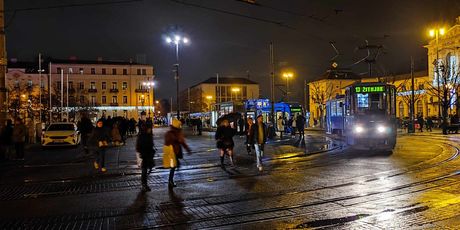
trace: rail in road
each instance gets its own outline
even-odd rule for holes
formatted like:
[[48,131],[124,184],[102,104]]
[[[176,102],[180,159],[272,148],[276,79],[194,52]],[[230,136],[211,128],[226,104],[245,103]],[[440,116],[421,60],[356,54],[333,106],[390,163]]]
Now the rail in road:
[[[430,223],[422,223],[410,220],[433,207],[423,203],[408,203],[407,200],[412,196],[434,190],[460,187],[460,181],[452,179],[460,175],[457,164],[459,160],[459,146],[442,138],[432,137],[440,142],[435,145],[442,150],[433,157],[405,167],[346,178],[342,178],[342,182],[310,189],[288,188],[272,192],[254,192],[245,194],[209,196],[203,197],[197,196],[185,199],[174,193],[170,193],[172,201],[146,205],[140,209],[107,209],[75,214],[41,218],[13,219],[1,222],[0,228],[48,225],[52,228],[64,227],[77,228],[91,227],[95,226],[105,228],[156,228],[175,227],[206,228],[245,226],[257,225],[259,227],[265,225],[275,227],[279,221],[297,219],[302,223],[291,227],[298,228],[322,228],[334,226],[352,227],[360,226],[364,228],[378,228],[374,221],[389,219],[397,224],[399,219],[407,226],[417,227],[420,223],[430,227]],[[255,177],[261,177],[314,167],[329,167],[340,164],[352,157],[357,157],[361,154],[347,149],[343,151],[337,149],[328,153],[327,161],[322,161],[320,155],[290,157],[271,160],[271,168],[268,173],[241,174],[237,179],[246,180]],[[451,218],[459,217],[457,213],[444,211],[449,210],[460,210],[459,202],[437,207],[439,215],[430,216],[433,222]],[[188,172],[191,178],[197,177],[197,182],[207,179],[206,175],[219,169],[215,167],[193,168]],[[384,209],[372,214],[356,212],[350,214],[349,209],[358,210],[362,207],[375,206],[388,206],[390,200],[397,208]],[[130,189],[139,187],[137,176],[131,175],[124,181],[118,181],[120,188]],[[409,174],[419,179],[401,183],[398,179]],[[164,183],[162,175],[154,175],[150,183]],[[342,213],[345,215],[335,218],[323,218],[328,213]],[[236,179],[225,175],[212,178],[221,181]],[[115,180],[108,184],[108,191],[118,188]],[[430,176],[432,171],[436,171],[440,166],[444,172],[435,176]],[[305,216],[317,220],[301,222]],[[322,196],[331,193],[326,199]],[[203,174],[202,170],[210,170]],[[238,175],[238,170],[233,171]],[[359,192],[360,187],[363,191]]]

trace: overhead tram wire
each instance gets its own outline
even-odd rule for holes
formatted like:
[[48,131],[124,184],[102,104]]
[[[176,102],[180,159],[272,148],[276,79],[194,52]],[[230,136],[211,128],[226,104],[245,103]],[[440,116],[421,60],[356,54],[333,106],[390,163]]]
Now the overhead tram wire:
[[216,8],[209,7],[198,4],[186,2],[178,0],[169,0],[175,3],[198,8],[206,10],[211,11],[222,13],[245,18],[263,22],[277,25],[286,28],[291,29],[295,29],[295,28],[286,24],[282,22],[267,19],[256,17],[251,16],[238,13],[220,9]]

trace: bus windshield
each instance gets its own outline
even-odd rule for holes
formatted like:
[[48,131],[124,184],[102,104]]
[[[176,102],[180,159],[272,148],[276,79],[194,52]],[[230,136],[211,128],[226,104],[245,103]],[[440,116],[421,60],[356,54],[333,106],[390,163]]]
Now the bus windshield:
[[358,113],[377,112],[383,112],[385,111],[384,102],[384,94],[380,93],[358,93],[356,94],[357,104],[357,111]]

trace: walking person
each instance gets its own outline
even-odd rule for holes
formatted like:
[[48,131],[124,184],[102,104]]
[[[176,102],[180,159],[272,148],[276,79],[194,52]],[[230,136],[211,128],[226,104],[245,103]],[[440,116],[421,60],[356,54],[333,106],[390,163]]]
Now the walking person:
[[7,119],[5,127],[2,130],[0,138],[1,138],[3,145],[3,147],[2,152],[4,149],[4,155],[5,159],[9,160],[14,159],[13,152],[13,147],[12,149],[13,141],[13,126],[12,121],[11,119]]
[[185,141],[185,138],[182,131],[181,126],[182,125],[181,121],[177,120],[178,119],[173,119],[171,124],[170,129],[165,135],[165,139],[164,144],[166,146],[172,145],[173,146],[174,154],[176,159],[177,165],[176,167],[171,167],[170,170],[168,182],[168,188],[171,189],[177,186],[174,182],[174,174],[177,167],[180,167],[180,163],[179,159],[183,159],[183,154],[182,147],[183,147],[187,150],[188,154],[191,154],[191,150]]
[[427,132],[432,132],[433,122],[432,118],[431,117],[427,117],[426,122],[426,128]]
[[122,137],[120,133],[119,125],[119,122],[115,122],[111,131],[111,138],[114,146],[121,146],[123,143]]
[[277,129],[280,134],[280,137],[281,139],[284,131],[284,120],[281,115],[280,117],[279,115],[279,117],[277,121]]
[[296,125],[299,132],[299,139],[300,139],[304,138],[305,118],[303,115],[299,114],[297,117],[296,121]]
[[297,129],[297,118],[294,116],[292,119],[292,126],[291,124],[292,130],[291,135],[295,137]]
[[26,126],[25,126],[20,118],[16,118],[15,124],[13,130],[12,139],[15,147],[16,155],[16,159],[21,160],[25,159],[24,158],[24,146],[26,141],[26,137],[27,131]]
[[141,160],[142,158],[141,169],[141,173],[142,171],[141,177],[142,191],[152,191],[148,185],[147,180],[147,175],[149,170],[150,172],[155,165],[154,162],[154,153],[155,155],[153,136],[152,128],[145,125],[141,127],[141,131],[138,136],[136,142],[136,150],[140,155]]
[[262,115],[259,115],[256,122],[252,127],[250,131],[250,136],[251,144],[254,146],[256,155],[257,167],[259,171],[263,171],[262,160],[262,159],[264,152],[264,146],[266,142],[267,138],[267,128],[265,124],[263,123],[263,119]]
[[106,149],[110,140],[110,136],[108,131],[105,127],[102,119],[98,120],[96,126],[93,130],[91,135],[91,139],[93,142],[93,146],[96,156],[96,161],[93,163],[96,170],[101,169],[101,172],[106,172],[107,170],[105,166],[105,157]]
[[82,117],[80,120],[77,125],[79,132],[80,130],[81,138],[81,142],[83,146],[85,154],[89,154],[89,150],[88,143],[89,135],[91,134],[94,127],[90,120],[85,113]]
[[227,152],[229,156],[231,166],[234,166],[233,150],[234,146],[233,136],[235,135],[236,131],[236,130],[231,127],[230,126],[229,122],[227,119],[223,119],[220,124],[216,131],[215,138],[217,141],[217,148],[219,149],[221,166],[223,168],[225,167],[224,162],[224,156],[225,152]]
[[246,144],[246,147],[248,155],[251,154],[251,150],[253,145],[250,143],[252,143],[251,140],[250,132],[254,123],[252,118],[250,116],[247,120],[247,123],[245,125]]
[[417,121],[419,125],[419,131],[422,132],[423,132],[424,120],[422,115],[420,115],[417,119]]
[[28,120],[27,118],[27,143],[30,144],[34,144],[35,142],[35,126],[33,120],[29,118]]

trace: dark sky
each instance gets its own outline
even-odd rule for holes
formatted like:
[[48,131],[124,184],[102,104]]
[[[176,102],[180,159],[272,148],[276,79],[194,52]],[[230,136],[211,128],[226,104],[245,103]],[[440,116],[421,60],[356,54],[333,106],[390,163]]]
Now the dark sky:
[[[143,0],[120,4],[79,6],[54,8],[54,6],[103,2],[115,2],[119,0],[5,0],[7,44],[8,56],[24,60],[33,60],[39,53],[56,58],[67,58],[71,56],[93,60],[100,56],[107,60],[124,60],[135,59],[138,54],[145,55],[147,63],[154,66],[159,85],[158,98],[167,98],[174,95],[172,65],[175,61],[174,49],[163,41],[164,36],[177,31],[189,37],[192,44],[180,48],[181,80],[181,89],[216,75],[246,77],[249,72],[250,79],[260,82],[263,96],[269,97],[269,42],[274,41],[276,67],[279,72],[285,67],[295,70],[296,76],[292,85],[295,96],[300,100],[302,93],[302,81],[319,77],[329,66],[329,61],[335,54],[329,42],[334,41],[341,54],[338,64],[344,67],[366,56],[366,51],[355,49],[367,40],[371,44],[384,45],[386,52],[377,58],[376,73],[400,73],[409,71],[410,55],[414,57],[416,70],[427,68],[426,51],[422,46],[428,42],[427,33],[428,26],[438,23],[453,25],[456,16],[460,16],[460,0],[398,0],[380,1],[358,0],[258,0],[260,7],[233,0],[178,0]],[[356,73],[366,73],[367,65],[363,63],[352,67]],[[37,8],[32,10],[17,10],[25,8]],[[281,91],[277,91],[278,99]]]

